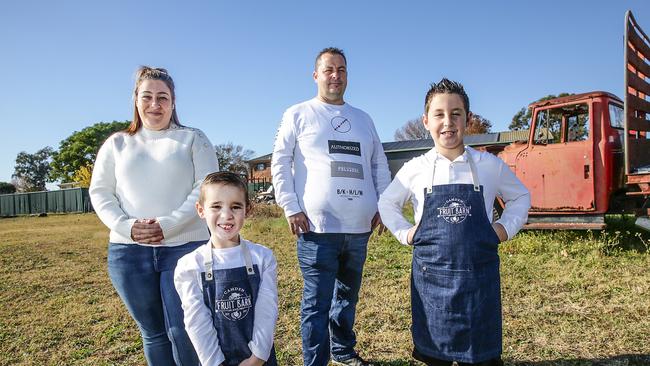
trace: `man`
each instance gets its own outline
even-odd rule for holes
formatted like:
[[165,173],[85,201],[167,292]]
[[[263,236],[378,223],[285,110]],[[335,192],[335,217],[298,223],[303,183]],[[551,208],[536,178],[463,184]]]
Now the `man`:
[[386,158],[372,119],[364,112],[345,103],[343,98],[347,84],[347,62],[343,51],[337,48],[327,48],[318,53],[313,77],[319,89],[315,98],[291,107],[285,112],[276,137],[271,167],[277,202],[283,209],[292,233],[297,235],[297,252],[304,283],[301,311],[301,326],[304,366],[326,366],[331,354],[335,365],[369,365],[354,349],[356,342],[353,326],[369,236],[375,227],[383,228],[377,209],[378,196],[390,182],[390,174]]

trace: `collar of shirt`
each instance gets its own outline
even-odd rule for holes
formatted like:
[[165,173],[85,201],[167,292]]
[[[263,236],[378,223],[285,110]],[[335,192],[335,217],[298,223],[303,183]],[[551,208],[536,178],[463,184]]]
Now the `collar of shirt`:
[[452,161],[451,161],[442,155],[438,153],[435,147],[428,151],[425,155],[431,164],[439,160],[443,162],[448,164],[453,162],[454,163],[466,163],[468,158],[468,154],[470,154],[474,162],[476,163],[481,160],[481,153],[478,151],[466,145],[464,153]]

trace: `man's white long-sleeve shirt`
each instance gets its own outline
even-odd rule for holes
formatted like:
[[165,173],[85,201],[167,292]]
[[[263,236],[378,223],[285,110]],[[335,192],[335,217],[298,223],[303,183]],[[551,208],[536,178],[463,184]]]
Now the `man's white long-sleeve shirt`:
[[[407,239],[408,231],[413,225],[403,217],[402,209],[406,201],[411,199],[414,208],[415,226],[419,224],[422,214],[424,202],[424,190],[433,184],[438,185],[459,183],[472,184],[472,177],[467,155],[470,154],[476,166],[479,182],[483,187],[483,193],[487,217],[492,223],[493,217],[492,210],[495,197],[500,196],[507,205],[498,221],[505,229],[510,240],[526,223],[530,206],[530,195],[528,191],[515,175],[502,160],[488,152],[480,152],[467,146],[465,153],[452,161],[437,153],[434,148],[424,154],[409,161],[400,169],[391,183],[382,194],[378,204],[383,223],[395,236],[403,244],[408,244]],[[433,173],[434,161],[436,165],[434,178]]]
[[271,167],[277,202],[284,210],[287,217],[302,212],[309,218],[310,230],[319,233],[362,233],[371,231],[371,221],[377,210],[377,200],[380,194],[390,182],[390,173],[385,155],[373,122],[368,114],[347,104],[339,105],[327,104],[315,98],[291,107],[284,113],[275,141]]
[[[217,366],[224,362],[225,358],[219,343],[218,334],[219,330],[214,327],[210,310],[205,304],[202,289],[201,272],[205,271],[204,265],[206,258],[210,254],[206,245],[204,245],[181,258],[178,262],[174,275],[174,283],[182,303],[185,327],[191,341],[203,366]],[[278,315],[277,268],[277,262],[271,250],[261,245],[246,240],[247,247],[251,255],[252,263],[258,267],[260,272],[260,284],[253,312],[254,320],[252,340],[248,342],[248,347],[255,356],[263,360],[268,360],[273,344],[274,333]],[[213,269],[216,270],[245,267],[241,252],[241,246],[221,249],[212,248],[213,264]]]

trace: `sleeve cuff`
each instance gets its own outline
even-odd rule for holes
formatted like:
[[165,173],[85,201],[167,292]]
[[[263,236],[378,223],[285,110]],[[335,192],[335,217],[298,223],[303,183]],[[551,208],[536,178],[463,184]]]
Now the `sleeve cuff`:
[[121,235],[127,238],[132,238],[131,235],[131,230],[133,226],[136,221],[136,219],[128,219],[126,220],[122,220],[118,222],[115,226],[114,230]]
[[513,239],[511,238],[514,237],[514,234],[512,229],[508,227],[509,226],[500,220],[498,220],[494,222],[497,223],[501,225],[503,227],[507,234],[507,240]]
[[267,361],[269,358],[271,350],[271,346],[266,350],[264,350],[260,347],[259,347],[251,341],[251,342],[248,343],[248,346],[252,353],[258,358],[262,360]]

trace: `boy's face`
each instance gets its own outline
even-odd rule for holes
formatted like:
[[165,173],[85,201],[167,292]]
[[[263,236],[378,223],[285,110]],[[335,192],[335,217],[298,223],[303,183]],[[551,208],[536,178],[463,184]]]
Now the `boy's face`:
[[210,231],[212,244],[214,247],[221,248],[233,247],[239,244],[239,233],[243,225],[247,212],[246,202],[244,193],[241,188],[229,185],[219,184],[212,184],[204,187],[204,202],[196,202],[196,207],[199,217],[205,219]]
[[469,116],[464,106],[461,96],[454,94],[444,93],[433,95],[429,108],[428,113],[424,115],[422,120],[425,127],[430,133],[435,143],[435,147],[438,152],[449,159],[452,160],[461,155],[464,150],[463,138]]

